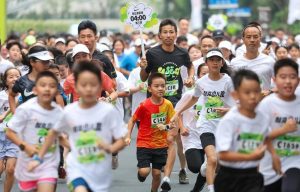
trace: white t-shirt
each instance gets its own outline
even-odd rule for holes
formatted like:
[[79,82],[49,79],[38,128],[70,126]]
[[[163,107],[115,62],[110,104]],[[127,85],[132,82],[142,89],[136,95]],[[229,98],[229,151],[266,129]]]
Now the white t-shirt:
[[[272,94],[261,101],[258,110],[267,115],[269,122],[269,127],[270,131],[274,129],[282,127],[288,118],[293,117],[296,121],[298,130],[292,133],[289,133],[283,136],[278,137],[273,141],[273,145],[275,149],[281,160],[282,170],[284,172],[291,168],[296,168],[300,169],[300,109],[300,96],[296,96],[296,99],[293,101],[285,101],[279,98],[278,94]],[[263,160],[260,167],[261,172],[265,177],[266,182],[276,174],[271,168],[271,166],[266,166],[269,162],[264,159]]]
[[71,151],[68,155],[66,161],[67,164],[68,180],[70,182],[77,178],[82,177],[89,185],[92,191],[103,192],[107,192],[111,183],[111,155],[106,153],[98,148],[96,142],[99,139],[108,144],[112,144],[114,139],[119,139],[125,136],[128,130],[122,125],[122,121],[119,116],[117,110],[112,105],[105,102],[100,102],[88,109],[83,109],[79,106],[79,102],[75,102],[67,106],[66,106],[60,119],[57,123],[54,128],[57,131],[66,133],[69,137]]
[[[0,113],[1,115],[9,109],[8,95],[5,90],[4,90],[0,92]],[[3,132],[6,126],[6,122],[1,122],[0,125],[0,132]]]
[[261,53],[254,59],[250,60],[246,59],[243,55],[235,58],[231,61],[231,63],[230,67],[231,67],[236,71],[240,69],[248,69],[253,71],[256,72],[259,77],[261,82],[261,86],[263,90],[269,90],[271,87],[271,80],[273,76],[273,68],[275,61],[272,57],[266,55]]
[[129,85],[129,89],[138,87],[141,83],[144,83],[144,89],[143,89],[140,91],[132,94],[132,101],[131,110],[131,114],[132,116],[135,112],[137,108],[143,100],[144,101],[147,97],[147,82],[142,82],[140,78],[140,73],[141,69],[142,68],[138,67],[134,69],[133,69],[130,73],[128,80]]
[[[12,118],[8,123],[8,127],[12,130],[17,133],[20,138],[25,142],[31,145],[37,145],[39,148],[44,143],[45,137],[48,133],[48,130],[51,129],[58,120],[62,114],[62,110],[60,106],[53,102],[52,104],[53,110],[48,110],[43,108],[38,104],[37,97],[36,97],[29,100],[21,105],[17,108],[15,113]],[[31,159],[26,153],[20,151],[17,162],[15,170],[15,176],[18,180],[23,181],[28,181],[37,180],[41,178],[57,178],[58,174],[57,170],[60,158],[59,153],[58,145],[54,144],[49,149],[44,158],[44,162],[33,171],[28,173],[27,166]]]
[[[246,47],[244,43],[243,45],[236,49],[235,54],[236,58],[237,57],[243,56],[246,52]],[[260,45],[259,49],[258,50],[261,54],[262,52],[266,47],[267,44],[261,42]]]
[[[267,118],[262,112],[257,112],[255,118],[252,119],[241,114],[236,106],[231,108],[229,112],[222,118],[218,125],[216,132],[216,148],[218,152],[227,151],[236,152],[244,154],[249,154],[253,152],[258,146],[262,145],[266,136],[268,132],[268,123]],[[242,169],[250,168],[254,168],[259,165],[259,161],[240,161],[232,162],[220,160],[220,164],[227,167]]]
[[[197,103],[192,107],[182,113],[182,117],[183,123],[184,126],[189,129],[189,135],[187,136],[181,136],[183,147],[184,152],[189,149],[194,148],[198,149],[202,149],[202,147],[200,139],[200,133],[199,128],[196,127],[197,120],[199,119],[200,114],[202,107],[201,102],[202,104],[202,100],[201,97],[200,97]],[[190,90],[183,94],[181,98],[177,104],[176,105],[175,110],[181,109],[186,102],[186,101],[190,100],[194,94],[194,90]]]
[[[116,70],[117,78],[116,76],[117,88],[117,92],[129,92],[129,88],[128,81],[124,75],[121,72],[117,71]],[[118,97],[115,103],[113,103],[115,107],[119,113],[122,120],[124,119],[124,115],[123,98]]]
[[15,67],[13,66],[15,65],[8,60],[3,59],[0,55],[0,75],[4,74],[7,69],[11,67]]
[[214,133],[218,123],[221,117],[216,113],[215,108],[224,107],[228,108],[234,105],[235,103],[230,94],[234,90],[231,78],[227,74],[223,74],[220,80],[215,81],[210,79],[207,73],[206,75],[196,81],[195,91],[194,92],[194,96],[197,97],[203,96],[202,101],[202,111],[201,109],[200,117],[197,122],[197,127],[199,127],[201,134],[207,132]]
[[300,96],[300,86],[298,86],[295,91],[295,94],[299,96]]

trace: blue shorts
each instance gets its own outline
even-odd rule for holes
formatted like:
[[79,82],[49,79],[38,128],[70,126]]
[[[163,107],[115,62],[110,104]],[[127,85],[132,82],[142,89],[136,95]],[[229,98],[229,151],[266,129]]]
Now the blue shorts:
[[6,136],[5,132],[1,131],[0,132],[0,160],[1,160],[7,157],[17,158],[19,149],[18,146],[11,142]]
[[90,188],[88,184],[84,179],[80,177],[81,178],[77,178],[70,182],[68,185],[70,191],[74,191],[77,187],[82,186],[86,188],[88,192],[93,192]]

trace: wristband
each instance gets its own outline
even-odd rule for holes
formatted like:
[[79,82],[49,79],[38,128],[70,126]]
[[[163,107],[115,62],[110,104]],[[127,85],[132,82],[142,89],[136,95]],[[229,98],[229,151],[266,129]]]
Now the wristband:
[[36,154],[32,157],[32,160],[38,161],[41,165],[43,163],[43,159],[42,159]]

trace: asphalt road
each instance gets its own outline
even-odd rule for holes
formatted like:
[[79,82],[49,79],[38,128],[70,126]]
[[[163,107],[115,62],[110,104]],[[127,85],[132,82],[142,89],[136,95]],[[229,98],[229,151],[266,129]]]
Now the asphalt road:
[[[136,166],[137,162],[135,152],[135,136],[132,140],[132,144],[121,152],[119,155],[119,166],[117,170],[113,170],[114,176],[110,192],[143,192],[150,191],[151,187],[151,177],[150,175],[144,183],[140,183],[137,179],[136,174],[137,169]],[[179,165],[177,159],[175,164],[173,172],[171,176],[171,182],[172,192],[189,192],[192,188],[195,182],[196,176],[190,172],[188,172],[189,179],[191,184],[182,185],[178,183],[178,179]],[[69,192],[65,183],[59,182],[57,192]],[[16,183],[12,191],[13,192],[19,192]],[[0,191],[3,191],[3,181],[0,184]],[[205,188],[203,192],[207,191]]]

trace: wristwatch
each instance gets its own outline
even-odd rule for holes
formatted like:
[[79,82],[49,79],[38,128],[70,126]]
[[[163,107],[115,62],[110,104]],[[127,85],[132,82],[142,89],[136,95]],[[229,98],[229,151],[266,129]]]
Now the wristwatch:
[[25,145],[21,143],[19,146],[19,149],[22,151],[26,150],[25,149]]

